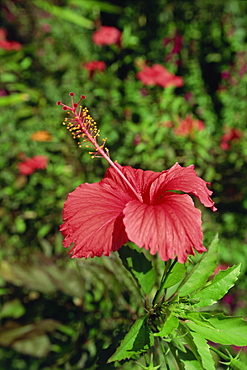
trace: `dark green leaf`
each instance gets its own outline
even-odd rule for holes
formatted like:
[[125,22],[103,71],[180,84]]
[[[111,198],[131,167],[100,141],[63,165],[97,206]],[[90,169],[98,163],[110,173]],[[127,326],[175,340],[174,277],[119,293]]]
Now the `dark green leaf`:
[[185,264],[180,264],[182,263],[177,262],[169,273],[169,275],[166,280],[163,286],[164,289],[172,286],[179,282],[185,275],[186,271],[186,267]]
[[155,281],[155,272],[151,262],[146,259],[145,255],[127,247],[122,247],[124,248],[119,249],[119,255],[125,268],[130,271],[132,275],[139,285],[142,290],[144,294],[149,294],[154,285]]
[[7,321],[4,325],[0,327],[0,345],[7,347],[11,347],[21,353],[37,357],[44,357],[51,350],[51,346],[50,341],[46,333],[48,332],[52,332],[57,329],[60,325],[60,323],[52,319],[45,319],[38,322],[24,325],[21,325],[14,321]]
[[107,362],[120,361],[124,359],[129,358],[134,355],[144,352],[154,344],[154,340],[153,335],[146,322],[148,315],[148,313],[138,318],[133,325],[130,330],[126,335],[119,346],[116,351],[110,358]]

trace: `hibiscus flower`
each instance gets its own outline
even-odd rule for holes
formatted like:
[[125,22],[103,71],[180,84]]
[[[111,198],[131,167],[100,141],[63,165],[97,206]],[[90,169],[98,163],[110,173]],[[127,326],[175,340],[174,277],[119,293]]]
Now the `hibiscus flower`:
[[183,137],[190,136],[194,136],[194,134],[198,131],[202,131],[205,129],[205,125],[204,124],[201,120],[195,119],[190,115],[187,115],[185,119],[179,119],[179,124],[178,126],[174,128],[174,131],[175,135],[180,136],[185,136]]
[[183,85],[183,80],[180,76],[176,76],[171,73],[163,66],[159,64],[155,64],[151,67],[149,67],[145,65],[141,71],[137,73],[137,78],[141,80],[143,84],[150,86],[151,85],[158,85],[164,88],[171,86],[180,87]]
[[94,32],[92,38],[94,43],[99,46],[117,44],[119,47],[121,43],[121,35],[122,35],[121,31],[114,27],[106,26],[101,26],[99,29]]
[[41,155],[37,155],[24,161],[19,163],[18,166],[19,172],[24,175],[29,175],[31,174],[38,169],[44,169],[47,167],[48,157],[46,156]]
[[226,133],[222,135],[220,145],[221,149],[226,151],[230,149],[232,141],[233,142],[238,142],[242,136],[243,135],[242,131],[241,131],[235,127],[231,128],[226,127],[225,129]]
[[102,61],[95,60],[84,64],[84,68],[89,72],[89,78],[91,79],[96,71],[102,72],[104,71],[106,67],[106,63]]
[[7,38],[7,32],[4,28],[0,28],[0,49],[4,49],[10,51],[14,50],[18,50],[22,49],[22,45],[18,42],[14,41],[8,41]]
[[194,255],[194,249],[201,253],[206,250],[202,243],[203,234],[201,227],[201,212],[194,205],[192,198],[187,193],[194,195],[206,206],[215,211],[214,203],[209,196],[213,193],[207,188],[207,182],[197,176],[193,165],[182,167],[177,163],[169,169],[161,172],[145,171],[128,166],[124,166],[114,163],[116,168],[110,167],[107,171],[103,180],[94,184],[85,183],[76,188],[68,197],[64,205],[63,216],[65,222],[61,225],[60,229],[64,237],[64,247],[68,247],[74,243],[71,253],[72,257],[85,258],[104,255],[108,256],[112,251],[116,251],[127,242],[131,241],[141,248],[149,250],[152,255],[158,253],[163,262],[176,257],[180,263],[186,262],[188,255]]

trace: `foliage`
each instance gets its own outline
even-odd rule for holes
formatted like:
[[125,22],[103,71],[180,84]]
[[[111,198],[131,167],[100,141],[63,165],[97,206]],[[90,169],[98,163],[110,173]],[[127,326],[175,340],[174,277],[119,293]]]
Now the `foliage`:
[[[0,103],[1,110],[0,167],[1,176],[0,235],[0,288],[1,298],[0,319],[0,367],[14,369],[125,369],[154,368],[159,361],[165,369],[166,359],[179,361],[181,369],[204,368],[241,368],[247,361],[245,350],[237,354],[234,346],[245,346],[246,324],[239,318],[231,318],[236,314],[246,317],[246,206],[247,111],[246,106],[247,77],[246,70],[246,1],[231,0],[226,2],[166,0],[141,1],[84,1],[70,0],[22,1],[4,0],[1,4],[1,25],[7,32],[7,39],[22,44],[19,50],[7,50],[0,47],[1,62]],[[82,183],[99,181],[105,172],[106,166],[98,159],[92,160],[86,150],[79,150],[60,122],[65,118],[54,102],[65,98],[72,89],[77,96],[86,94],[91,114],[99,123],[102,135],[107,136],[111,158],[124,165],[161,172],[177,162],[184,167],[193,163],[198,174],[211,184],[218,210],[215,215],[203,210],[204,241],[207,248],[216,230],[220,237],[219,248],[215,239],[202,258],[193,259],[194,266],[168,262],[163,276],[164,264],[156,258],[139,252],[137,265],[135,246],[121,250],[119,258],[116,254],[91,260],[70,260],[62,245],[62,238],[58,230],[64,201],[69,193]],[[146,65],[162,64],[170,73],[183,78],[184,84],[179,88],[144,85],[136,75]],[[97,46],[92,42],[92,33],[102,25],[117,27],[122,33],[121,45]],[[39,169],[27,177],[18,171],[18,163],[37,155],[45,155],[50,159],[45,170]],[[182,137],[175,130],[187,116],[204,123],[204,130],[192,130]],[[85,64],[94,60],[105,61],[106,69],[90,76]],[[222,136],[235,127],[242,134],[228,141],[229,149],[222,149]],[[219,263],[230,267],[212,277],[217,264],[217,249]],[[126,359],[142,352],[141,359],[134,364]],[[33,135],[42,131],[47,133],[37,141]],[[176,35],[182,35],[182,45],[176,44]],[[223,324],[228,333],[221,334]],[[216,312],[222,306],[225,314]],[[229,344],[228,352],[221,348]],[[138,339],[140,329],[144,335]]]

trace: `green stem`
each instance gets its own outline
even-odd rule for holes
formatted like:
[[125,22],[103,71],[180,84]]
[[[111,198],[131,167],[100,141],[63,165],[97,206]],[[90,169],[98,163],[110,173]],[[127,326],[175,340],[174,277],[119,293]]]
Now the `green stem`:
[[226,355],[214,347],[210,346],[210,349],[220,356],[222,358],[227,361],[227,360],[231,360],[228,358],[230,357]]
[[171,264],[171,260],[167,261],[166,265],[161,281],[160,287],[156,293],[156,294],[153,300],[153,305],[157,304],[161,297],[162,296],[164,295],[164,286],[168,277],[170,272],[174,266],[177,261],[177,259],[175,259]]

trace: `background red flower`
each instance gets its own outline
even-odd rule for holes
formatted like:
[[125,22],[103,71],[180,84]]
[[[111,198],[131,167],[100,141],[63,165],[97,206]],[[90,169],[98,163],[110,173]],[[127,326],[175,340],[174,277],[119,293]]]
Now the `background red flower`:
[[105,26],[101,26],[99,29],[94,32],[92,37],[95,44],[100,46],[105,45],[117,44],[119,47],[121,43],[121,35],[122,35],[121,31],[114,27]]
[[95,60],[87,63],[83,64],[84,68],[89,72],[89,78],[92,78],[94,74],[96,71],[100,71],[102,72],[104,71],[106,67],[106,63],[102,61]]
[[8,41],[7,38],[7,32],[4,28],[0,28],[0,48],[10,51],[13,50],[18,50],[22,49],[22,45],[18,42],[14,41]]
[[220,146],[222,150],[229,150],[231,145],[231,142],[237,141],[241,138],[243,134],[242,131],[234,127],[235,128],[226,128],[226,133],[222,135],[221,139]]
[[171,86],[180,87],[183,85],[183,79],[180,77],[176,76],[168,71],[165,67],[159,64],[154,64],[152,67],[144,66],[142,70],[141,71],[137,73],[137,78],[141,80],[145,85],[158,85],[164,88],[167,87]]
[[193,136],[196,132],[197,131],[201,131],[205,129],[205,125],[204,124],[201,120],[195,119],[193,119],[192,115],[187,115],[185,119],[179,119],[179,123],[177,127],[174,128],[174,131],[175,135],[180,136],[189,136],[189,135]]
[[44,169],[47,167],[48,157],[46,156],[41,155],[37,155],[32,158],[30,158],[24,161],[19,163],[18,166],[19,172],[24,175],[29,175],[31,174],[38,169]]

